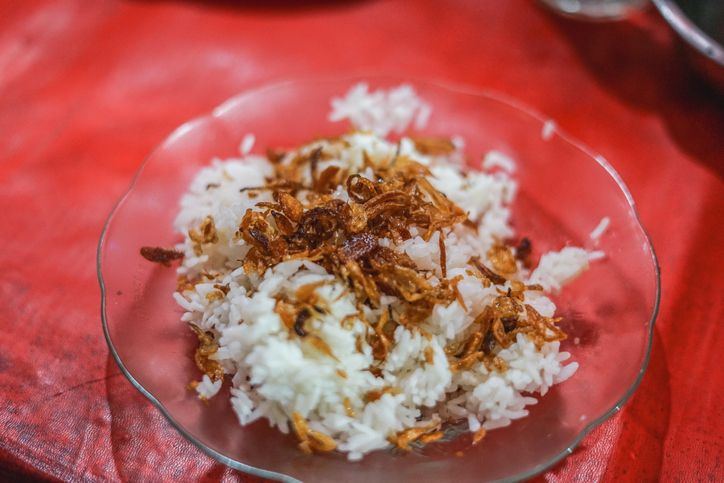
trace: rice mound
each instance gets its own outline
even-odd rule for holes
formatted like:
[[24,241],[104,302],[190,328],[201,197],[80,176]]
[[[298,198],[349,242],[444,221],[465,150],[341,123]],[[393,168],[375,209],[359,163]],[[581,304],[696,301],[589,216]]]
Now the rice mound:
[[[421,153],[411,137],[392,142],[373,132],[355,131],[336,140],[319,140],[287,153],[281,163],[321,147],[328,155],[318,170],[335,164],[372,179],[367,162],[402,154],[430,169],[429,182],[467,213],[478,231],[459,225],[444,230],[447,278],[458,277],[459,300],[437,305],[419,327],[396,326],[392,345],[376,375],[368,369],[374,365],[373,349],[365,338],[370,323],[375,324],[385,311],[399,303],[396,296],[382,295],[378,309],[361,303],[345,282],[314,262],[302,259],[283,261],[261,273],[248,273],[240,262],[251,248],[235,235],[247,210],[256,210],[259,202],[273,202],[271,191],[242,189],[263,186],[275,169],[268,158],[250,153],[249,141],[238,159],[216,160],[198,173],[184,197],[174,226],[185,238],[176,248],[185,255],[177,273],[186,280],[202,280],[180,288],[173,296],[185,312],[181,319],[214,337],[215,345],[209,356],[231,379],[231,404],[242,426],[264,418],[284,434],[303,426],[354,461],[366,453],[392,446],[407,447],[398,437],[413,428],[440,430],[440,423],[464,421],[468,430],[479,435],[488,430],[503,427],[528,414],[526,407],[537,402],[535,394],[544,395],[550,387],[570,377],[578,367],[555,341],[537,345],[521,332],[508,347],[497,347],[498,368],[479,362],[463,368],[452,368],[446,350],[466,338],[476,317],[517,282],[540,285],[547,291],[556,291],[587,268],[590,254],[582,248],[570,247],[543,255],[537,268],[526,269],[518,260],[516,273],[503,282],[485,287],[471,270],[470,259],[475,256],[490,267],[486,254],[498,243],[515,235],[510,223],[510,205],[516,194],[513,162],[494,152],[483,171],[463,171],[464,156],[459,146],[444,155]],[[307,328],[329,351],[290,331],[274,308],[280,297],[292,297],[299,288],[322,281],[314,287],[315,295],[329,310],[307,321]],[[435,285],[443,278],[438,231],[427,240],[413,227],[407,241],[381,240],[389,249],[408,255]],[[523,301],[544,317],[554,317],[556,306],[542,290],[524,290]],[[224,380],[206,375],[194,386],[202,399],[215,396]],[[210,216],[215,224],[215,239],[200,246],[193,232]],[[336,100],[336,118],[355,116],[361,119],[385,116],[356,114],[343,100]],[[407,106],[419,111],[407,90],[391,99],[402,98]],[[349,196],[342,185],[332,195],[346,201]],[[356,87],[353,101],[358,103],[367,90]],[[387,132],[400,124],[392,121],[381,130]],[[365,320],[359,317],[360,304]]]

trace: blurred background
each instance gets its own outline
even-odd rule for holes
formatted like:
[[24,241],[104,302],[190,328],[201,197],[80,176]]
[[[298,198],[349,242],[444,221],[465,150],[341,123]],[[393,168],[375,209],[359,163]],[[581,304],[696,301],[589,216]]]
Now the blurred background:
[[177,126],[242,91],[276,80],[349,74],[391,74],[452,81],[503,92],[556,120],[559,126],[609,159],[631,189],[662,265],[663,295],[650,366],[639,390],[620,413],[590,434],[573,454],[544,475],[538,481],[724,481],[722,466],[722,365],[720,330],[723,263],[717,252],[724,244],[721,216],[724,211],[724,97],[721,80],[724,3],[720,0],[507,0],[401,1],[367,0],[234,0],[0,0],[0,223],[4,228],[0,295],[0,478],[72,481],[196,480],[252,481],[203,455],[169,426],[157,410],[124,379],[109,356],[101,331],[94,255],[103,223],[145,156]]

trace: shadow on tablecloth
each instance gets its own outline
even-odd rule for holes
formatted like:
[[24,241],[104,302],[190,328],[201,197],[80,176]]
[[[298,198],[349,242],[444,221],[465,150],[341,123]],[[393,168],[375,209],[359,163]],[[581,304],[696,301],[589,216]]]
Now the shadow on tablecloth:
[[681,44],[655,10],[651,9],[627,21],[594,23],[571,20],[548,13],[547,18],[563,35],[577,55],[581,64],[601,87],[627,105],[654,115],[660,119],[674,142],[686,153],[702,165],[724,178],[724,96],[720,96],[694,72],[688,63]]

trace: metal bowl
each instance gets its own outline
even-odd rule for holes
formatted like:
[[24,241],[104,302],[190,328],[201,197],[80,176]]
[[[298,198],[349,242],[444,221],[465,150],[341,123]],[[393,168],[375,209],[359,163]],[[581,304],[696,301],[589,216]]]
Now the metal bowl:
[[724,29],[724,2],[720,0],[652,0],[664,18],[686,43],[690,54],[689,58],[700,73],[706,77],[720,93],[724,94]]

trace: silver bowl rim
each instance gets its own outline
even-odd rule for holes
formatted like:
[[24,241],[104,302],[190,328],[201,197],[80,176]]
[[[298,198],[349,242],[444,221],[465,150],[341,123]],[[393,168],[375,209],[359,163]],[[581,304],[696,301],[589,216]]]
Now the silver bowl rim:
[[680,8],[674,0],[653,0],[653,2],[663,17],[676,32],[692,47],[706,57],[716,62],[719,66],[724,67],[724,47],[713,39],[699,28]]

